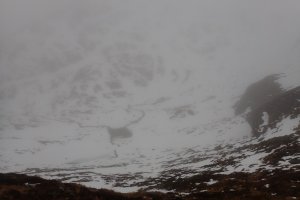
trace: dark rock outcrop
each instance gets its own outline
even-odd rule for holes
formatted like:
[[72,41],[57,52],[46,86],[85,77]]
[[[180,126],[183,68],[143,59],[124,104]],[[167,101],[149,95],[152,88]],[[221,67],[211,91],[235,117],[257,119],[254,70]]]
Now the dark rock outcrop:
[[[252,133],[255,135],[259,135],[266,132],[270,128],[275,128],[276,126],[283,118],[288,117],[295,118],[300,115],[300,86],[290,90],[284,91],[276,80],[279,78],[279,75],[271,75],[249,86],[241,97],[241,99],[234,105],[235,113],[240,114],[244,113],[250,107],[250,111],[245,115],[245,117],[252,129]],[[263,119],[264,115],[266,119]]]
[[246,111],[247,107],[253,110],[270,101],[270,100],[284,92],[280,85],[277,81],[278,80],[280,76],[277,74],[274,75],[271,75],[266,77],[259,81],[250,85],[246,90],[244,94],[242,95],[240,99],[234,106],[235,112],[237,115],[242,113]]
[[[285,117],[295,118],[300,115],[300,86],[293,89],[285,92],[277,96],[268,102],[261,105],[249,113],[246,118],[248,122],[252,128],[254,135],[258,135],[266,132],[268,128],[275,128],[277,124]],[[263,116],[265,112],[268,116],[268,122],[263,122],[262,116]]]

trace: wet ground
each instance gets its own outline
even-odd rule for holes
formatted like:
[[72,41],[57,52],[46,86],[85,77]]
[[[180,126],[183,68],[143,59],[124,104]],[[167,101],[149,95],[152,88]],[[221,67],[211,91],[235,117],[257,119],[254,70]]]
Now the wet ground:
[[108,190],[102,189],[96,190],[72,183],[64,183],[54,180],[47,180],[37,177],[29,176],[18,174],[0,174],[0,199],[5,200],[13,199],[24,200],[37,200],[41,199],[46,200],[79,199],[104,200],[139,199],[155,200],[166,199],[178,200],[185,199],[189,200],[194,199],[251,199],[287,199],[300,199],[300,170],[275,170],[270,172],[263,171],[252,173],[233,173],[229,175],[225,175],[208,173],[199,174],[195,176],[185,179],[168,180],[155,187],[174,189],[174,192],[163,193],[161,192],[149,192],[141,191],[134,193],[118,193]]

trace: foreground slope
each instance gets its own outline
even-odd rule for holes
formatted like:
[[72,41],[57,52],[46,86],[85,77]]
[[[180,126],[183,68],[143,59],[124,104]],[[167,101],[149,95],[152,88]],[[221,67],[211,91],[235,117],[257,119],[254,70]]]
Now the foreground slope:
[[[299,195],[299,173],[292,170],[276,170],[271,173],[266,172],[254,173],[235,173],[228,175],[216,175],[209,173],[200,174],[192,178],[169,182],[164,183],[165,187],[176,188],[176,191],[166,193],[154,192],[146,192],[142,191],[133,193],[124,194],[102,189],[98,190],[84,187],[77,184],[68,184],[53,180],[45,180],[40,178],[16,174],[0,174],[0,198],[4,200],[13,199],[25,200],[40,199],[52,200],[69,199],[101,199],[105,200],[132,199],[165,200],[172,200],[211,199],[222,199],[226,200],[233,199],[284,199],[288,200],[293,199],[298,199]],[[218,181],[218,183],[213,182],[212,179]]]

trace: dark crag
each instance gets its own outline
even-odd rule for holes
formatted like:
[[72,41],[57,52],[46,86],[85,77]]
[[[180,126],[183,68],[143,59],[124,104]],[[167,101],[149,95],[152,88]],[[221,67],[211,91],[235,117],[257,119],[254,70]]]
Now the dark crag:
[[[266,132],[270,128],[276,128],[276,125],[286,117],[295,118],[299,116],[300,112],[300,86],[287,91],[284,91],[276,80],[280,77],[277,74],[268,76],[261,80],[249,86],[241,97],[239,101],[234,105],[235,113],[240,114],[244,113],[250,107],[250,111],[245,115],[247,121],[251,127],[253,135],[259,135]],[[264,113],[268,117],[268,121],[264,123],[263,118]]]
[[252,110],[253,110],[262,105],[284,92],[280,85],[277,81],[279,77],[279,75],[278,74],[274,74],[266,77],[259,81],[250,85],[243,94],[238,102],[234,105],[234,109],[236,114],[241,114],[247,110],[248,107]]

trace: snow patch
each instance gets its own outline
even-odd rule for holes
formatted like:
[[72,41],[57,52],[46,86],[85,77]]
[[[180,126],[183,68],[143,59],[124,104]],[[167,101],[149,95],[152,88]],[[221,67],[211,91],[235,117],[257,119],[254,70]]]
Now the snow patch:
[[264,140],[268,140],[275,137],[279,137],[292,134],[296,131],[293,130],[299,126],[300,118],[300,117],[295,118],[291,118],[290,116],[285,118],[282,121],[276,125],[276,128],[272,129],[269,128],[265,134],[261,136],[263,139]]
[[218,182],[217,180],[209,179],[211,180],[207,182],[203,182],[208,185],[212,185]]
[[262,118],[263,122],[259,127],[259,131],[260,133],[262,129],[269,124],[269,116],[267,112],[263,112],[263,114]]

